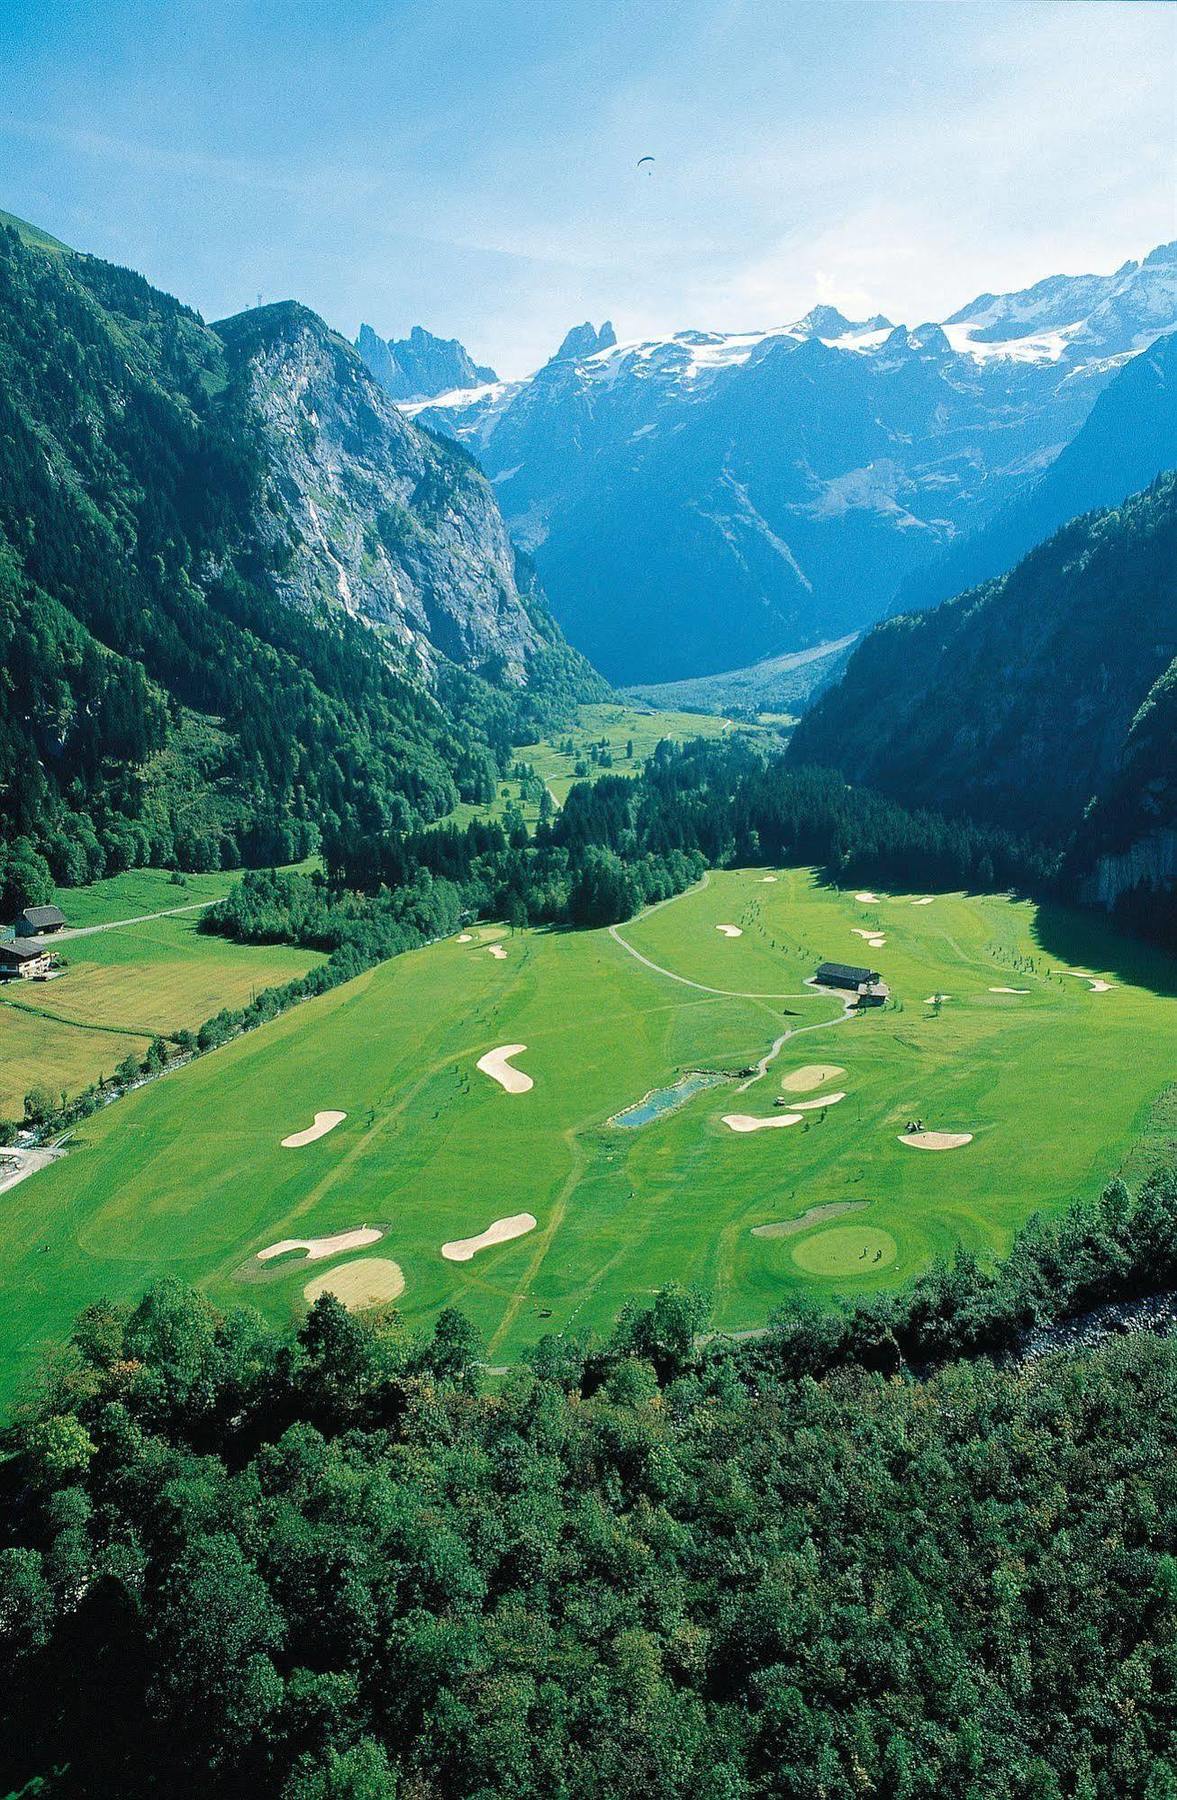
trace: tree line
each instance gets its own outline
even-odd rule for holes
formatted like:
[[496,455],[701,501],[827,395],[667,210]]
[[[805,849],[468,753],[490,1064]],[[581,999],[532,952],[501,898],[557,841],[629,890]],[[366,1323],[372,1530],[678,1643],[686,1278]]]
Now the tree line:
[[884,1359],[874,1302],[820,1318],[791,1309],[755,1344],[708,1339],[706,1297],[674,1287],[624,1312],[608,1340],[550,1336],[495,1390],[483,1394],[477,1333],[451,1308],[428,1330],[410,1330],[394,1309],[356,1317],[324,1297],[293,1336],[164,1281],[133,1306],[91,1305],[31,1389],[0,1467],[0,1784],[65,1800],[157,1795],[290,1800],[649,1800],[862,1800],[1172,1800],[1177,1788],[1176,1343],[1143,1335],[1025,1363],[974,1355],[998,1314],[1032,1320],[1177,1273],[1177,1180],[1170,1169],[1132,1196],[1116,1185],[1093,1212],[1026,1228],[1007,1263],[983,1276],[964,1258],[892,1301],[886,1330],[903,1355]]

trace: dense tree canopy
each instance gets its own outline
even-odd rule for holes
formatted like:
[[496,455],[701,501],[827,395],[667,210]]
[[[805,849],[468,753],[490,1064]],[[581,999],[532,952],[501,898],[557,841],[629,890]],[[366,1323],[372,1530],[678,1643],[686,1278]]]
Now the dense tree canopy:
[[47,1795],[458,1800],[649,1800],[650,1796],[807,1800],[1172,1800],[1177,1775],[1177,1344],[1145,1336],[1029,1361],[964,1357],[1076,1306],[1177,1278],[1177,1179],[1166,1175],[1133,1199],[1116,1183],[1096,1210],[1028,1230],[1007,1266],[983,1273],[967,1258],[895,1298],[825,1315],[792,1309],[757,1343],[706,1342],[706,1298],[674,1288],[625,1312],[608,1344],[551,1337],[495,1391],[480,1394],[479,1345],[461,1314],[443,1312],[432,1332],[410,1334],[393,1311],[357,1319],[323,1298],[291,1340],[244,1312],[223,1315],[171,1280],[131,1307],[93,1306],[79,1319],[70,1348],[46,1368],[16,1431],[0,1497],[0,1786]]

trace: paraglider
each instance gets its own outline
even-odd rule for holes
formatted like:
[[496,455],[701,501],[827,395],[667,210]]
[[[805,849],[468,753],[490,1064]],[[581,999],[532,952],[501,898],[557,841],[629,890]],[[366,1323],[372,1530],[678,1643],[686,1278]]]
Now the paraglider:
[[651,155],[646,155],[639,159],[636,166],[640,169],[645,165],[651,165],[646,169],[647,175],[652,175],[655,158]]

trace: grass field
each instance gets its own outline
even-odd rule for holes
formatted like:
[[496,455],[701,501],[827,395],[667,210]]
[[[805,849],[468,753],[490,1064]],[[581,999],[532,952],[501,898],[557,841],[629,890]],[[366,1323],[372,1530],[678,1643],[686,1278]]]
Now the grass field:
[[[198,932],[199,912],[191,911],[61,941],[60,952],[67,965],[60,978],[46,983],[8,983],[0,991],[0,1118],[20,1118],[25,1093],[37,1086],[72,1094],[113,1069],[129,1052],[141,1057],[154,1035],[198,1026],[223,1007],[241,1006],[259,989],[291,979],[322,959],[317,952],[284,946],[244,946]],[[114,909],[151,910],[157,886],[187,905],[190,889],[167,888],[168,877],[148,871],[121,876],[67,896],[62,903],[72,925],[95,924],[126,915]],[[193,884],[217,882],[223,894],[233,876],[191,877]]]
[[[582,1324],[606,1330],[624,1299],[676,1278],[706,1285],[719,1329],[755,1328],[789,1290],[864,1292],[901,1283],[960,1242],[982,1254],[1003,1249],[1028,1213],[1094,1194],[1113,1172],[1142,1173],[1175,1123],[1159,1098],[1172,1073],[1177,970],[1169,960],[1117,937],[1098,921],[988,896],[884,897],[871,905],[818,886],[806,872],[727,872],[612,934],[491,931],[403,956],[137,1093],[86,1123],[70,1156],[0,1196],[0,1382],[6,1395],[45,1339],[64,1334],[77,1308],[97,1296],[130,1297],[163,1272],[180,1273],[225,1305],[246,1301],[278,1321],[298,1316],[304,1284],[326,1266],[278,1260],[257,1280],[256,1252],[277,1241],[387,1224],[371,1253],[394,1259],[405,1273],[404,1314],[425,1322],[447,1301],[460,1302],[487,1337],[491,1361],[512,1361],[545,1331]],[[685,1071],[754,1065],[786,1030],[798,1033],[744,1092],[725,1082],[636,1129],[609,1125],[614,1114]],[[842,1090],[847,1098],[784,1129],[737,1135],[721,1122],[726,1112],[772,1117],[783,1076],[817,1061],[844,1070],[804,1098]],[[895,1004],[855,1019],[802,983],[824,957],[870,961],[891,983]],[[526,1211],[538,1228],[461,1264],[442,1259],[439,1246]],[[474,1067],[487,1050],[526,1044],[512,1060],[535,1084],[511,1095]],[[932,1130],[973,1133],[972,1143],[951,1152],[917,1152],[899,1140],[913,1116]],[[342,1124],[302,1150],[278,1148],[324,1108],[347,1112]],[[851,1203],[792,1233],[753,1237],[752,1228]],[[861,956],[854,928],[884,932],[886,945]],[[1097,993],[1071,967],[1114,984]]]
[[[578,761],[587,764],[588,776],[638,773],[663,739],[684,742],[694,738],[719,739],[735,729],[729,721],[701,713],[654,711],[641,706],[612,702],[580,706],[577,724],[566,732],[555,732],[550,739],[518,747],[519,760],[530,763],[560,805],[574,782],[587,776],[575,774]],[[613,766],[603,768],[587,762],[590,745],[603,742],[607,743]],[[559,746],[571,741],[574,747],[571,756]],[[633,745],[632,759],[625,754],[630,741]],[[739,727],[754,732],[756,727]]]

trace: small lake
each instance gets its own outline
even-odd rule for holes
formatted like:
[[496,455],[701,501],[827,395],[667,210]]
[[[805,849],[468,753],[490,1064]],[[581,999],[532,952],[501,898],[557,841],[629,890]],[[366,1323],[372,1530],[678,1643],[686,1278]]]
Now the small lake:
[[684,1075],[671,1085],[654,1090],[638,1102],[615,1115],[608,1123],[618,1127],[629,1128],[642,1126],[682,1105],[696,1094],[710,1087],[729,1082],[733,1077],[718,1072],[693,1071]]

